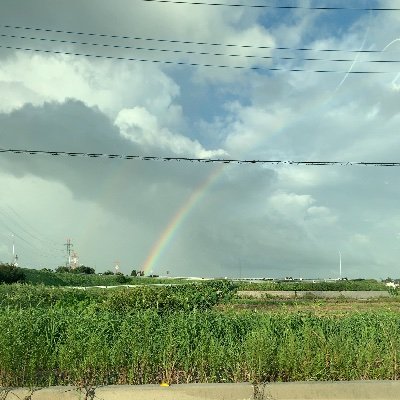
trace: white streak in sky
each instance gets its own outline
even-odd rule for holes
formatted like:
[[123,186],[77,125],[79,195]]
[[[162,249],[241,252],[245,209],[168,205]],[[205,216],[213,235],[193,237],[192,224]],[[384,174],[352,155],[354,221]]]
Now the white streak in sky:
[[363,48],[365,44],[368,32],[369,32],[369,26],[367,30],[365,33],[364,38],[358,53],[356,55],[349,69],[341,81],[337,86],[334,91],[335,94],[341,87],[348,77],[354,66],[358,60],[359,55],[361,54],[360,52]]
[[399,41],[400,41],[400,38],[397,38],[393,40],[387,45],[383,48],[382,52],[384,51],[393,44]]
[[[389,47],[393,44],[400,41],[400,38],[397,38],[393,40],[383,48],[382,52],[383,52]],[[391,83],[393,86],[397,88],[398,86],[397,87],[396,83],[400,76],[400,71],[396,76]]]
[[[361,54],[360,52],[363,48],[365,44],[367,36],[369,32],[371,23],[371,17],[372,15],[370,10],[369,15],[369,21],[367,29],[365,32],[363,41],[360,48],[358,53],[356,53],[356,55],[349,69],[339,84],[338,84],[333,93],[334,94],[339,90],[348,77],[354,66],[358,60],[359,55]],[[367,3],[367,2],[368,1],[364,2]]]

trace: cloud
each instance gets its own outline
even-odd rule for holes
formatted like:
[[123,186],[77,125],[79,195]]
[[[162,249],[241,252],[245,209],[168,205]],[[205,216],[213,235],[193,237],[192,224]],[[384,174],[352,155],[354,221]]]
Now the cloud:
[[[166,112],[174,100],[179,94],[179,87],[168,77],[154,66],[148,66],[138,63],[115,63],[108,61],[99,61],[95,63],[80,57],[57,55],[44,56],[25,53],[19,53],[0,63],[0,81],[4,89],[10,96],[4,96],[0,102],[0,111],[9,112],[19,108],[28,103],[39,106],[52,101],[63,102],[69,99],[79,100],[91,107],[96,106],[112,118],[116,116],[123,107],[141,105],[147,107],[161,116],[167,118]],[[152,79],[141,79],[145,73],[151,73]]]
[[194,141],[182,135],[175,133],[164,127],[160,127],[157,117],[153,115],[143,107],[136,107],[131,109],[124,109],[120,111],[115,121],[115,125],[120,129],[122,136],[137,144],[146,151],[151,151],[156,148],[163,154],[170,155],[189,156],[203,158],[221,157],[227,154],[223,149],[213,151],[204,149],[197,140]]

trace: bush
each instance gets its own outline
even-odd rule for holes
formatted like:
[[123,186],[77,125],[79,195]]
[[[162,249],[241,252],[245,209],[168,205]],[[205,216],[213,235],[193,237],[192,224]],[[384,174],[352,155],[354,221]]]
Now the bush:
[[129,282],[129,278],[122,274],[121,273],[117,273],[116,279],[117,283],[121,284],[125,284],[125,283]]
[[69,267],[65,266],[60,266],[56,268],[55,272],[58,273],[69,273],[71,271]]
[[108,270],[104,272],[103,275],[114,275],[114,272],[110,270]]
[[0,264],[0,283],[5,283],[7,284],[19,282],[23,282],[25,279],[25,275],[21,269],[10,264]]
[[72,270],[73,273],[82,274],[95,274],[95,272],[94,268],[89,267],[82,265],[81,265]]

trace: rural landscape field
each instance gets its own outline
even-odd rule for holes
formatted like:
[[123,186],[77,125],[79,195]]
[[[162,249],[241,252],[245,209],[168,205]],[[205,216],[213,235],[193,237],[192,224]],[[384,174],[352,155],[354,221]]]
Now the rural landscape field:
[[[72,288],[45,284],[47,279],[57,279],[57,273],[22,269],[26,275],[44,282],[4,284],[0,285],[0,373],[0,387],[42,387],[60,385],[93,386],[119,384],[169,384],[207,382],[266,382],[313,381],[382,380],[399,378],[400,334],[400,297],[395,289],[388,294],[385,284],[372,280],[310,283],[274,282],[252,283],[227,280],[213,280],[202,282],[181,282],[174,284],[172,279],[157,280],[158,284],[151,283],[151,278],[128,278],[131,287],[97,288],[87,284],[90,277],[77,274],[61,274],[62,278],[83,279],[85,286]],[[361,299],[349,299],[342,296],[326,299],[317,297],[310,292],[318,289],[334,291],[353,290],[380,291],[388,297]],[[299,296],[290,299],[268,295],[271,288],[291,291],[295,289]],[[262,290],[267,292],[258,298],[250,295]],[[92,276],[93,284],[98,284],[101,276]],[[110,284],[115,277],[103,276]]]
[[0,400],[245,400],[366,400],[400,399],[400,106],[400,0],[34,0],[0,0]]

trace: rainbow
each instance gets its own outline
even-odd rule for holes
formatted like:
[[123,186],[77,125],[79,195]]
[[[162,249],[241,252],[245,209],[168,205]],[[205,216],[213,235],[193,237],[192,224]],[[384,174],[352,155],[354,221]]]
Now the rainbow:
[[176,233],[193,207],[198,203],[202,196],[218,177],[222,171],[225,165],[220,163],[207,177],[191,194],[181,207],[174,215],[151,249],[146,259],[143,264],[142,271],[146,274],[153,270],[153,268],[175,236]]
[[[210,174],[193,192],[182,206],[175,214],[157,240],[151,249],[143,265],[142,270],[145,274],[151,271],[174,237],[177,231],[182,224],[192,208],[197,204],[201,197],[217,178],[223,170],[225,166],[224,164],[220,164]],[[315,99],[306,109],[309,110],[314,110],[322,109],[324,105],[331,101],[336,94],[338,89],[343,83],[342,81],[337,88],[332,92],[326,93],[320,98]],[[275,130],[275,133],[286,129],[289,127],[281,127]],[[303,120],[307,119],[308,115],[304,113]]]

